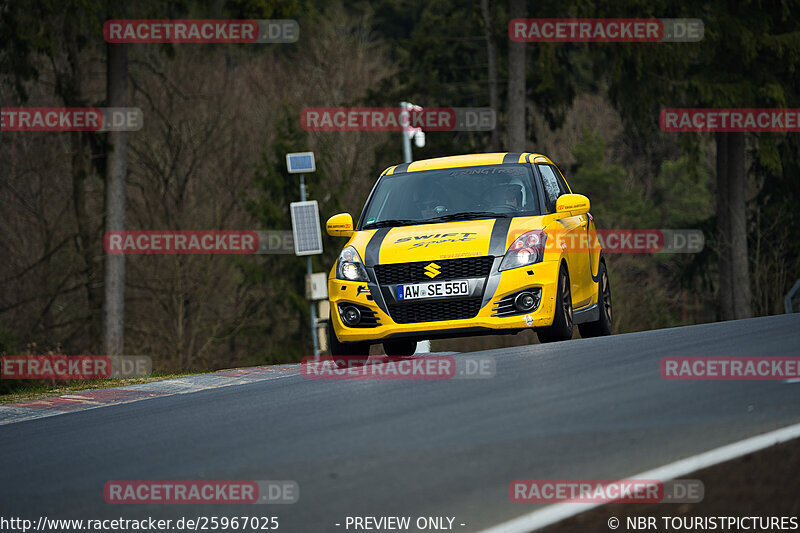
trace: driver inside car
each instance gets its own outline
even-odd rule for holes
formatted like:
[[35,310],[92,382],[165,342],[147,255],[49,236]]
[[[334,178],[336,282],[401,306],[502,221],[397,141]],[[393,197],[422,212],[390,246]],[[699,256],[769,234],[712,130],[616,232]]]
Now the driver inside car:
[[443,199],[447,197],[445,191],[437,187],[432,187],[425,190],[415,189],[413,194],[412,205],[416,206],[419,210],[418,220],[429,220],[446,214],[448,210]]
[[517,184],[505,184],[494,188],[491,196],[494,205],[502,206],[506,206],[514,210],[518,210],[522,207],[523,187]]

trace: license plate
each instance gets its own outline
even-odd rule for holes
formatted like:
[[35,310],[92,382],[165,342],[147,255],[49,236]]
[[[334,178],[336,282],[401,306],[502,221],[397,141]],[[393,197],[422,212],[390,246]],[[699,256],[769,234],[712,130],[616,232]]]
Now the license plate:
[[397,286],[397,300],[407,300],[429,298],[437,298],[469,295],[469,282],[465,280],[459,281],[448,281],[400,285]]

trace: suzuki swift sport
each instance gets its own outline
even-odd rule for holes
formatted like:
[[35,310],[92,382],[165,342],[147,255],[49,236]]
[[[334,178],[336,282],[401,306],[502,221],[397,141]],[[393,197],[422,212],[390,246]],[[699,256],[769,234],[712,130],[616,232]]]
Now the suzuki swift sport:
[[514,333],[533,328],[542,343],[570,339],[577,324],[582,337],[609,335],[612,327],[611,293],[604,259],[587,197],[573,193],[556,165],[543,155],[528,153],[492,153],[438,158],[393,166],[384,171],[371,191],[357,225],[349,214],[337,214],[326,222],[329,235],[349,238],[329,276],[328,287],[330,304],[329,337],[333,355],[366,355],[371,344],[382,343],[388,356],[412,355],[419,340],[488,334]]

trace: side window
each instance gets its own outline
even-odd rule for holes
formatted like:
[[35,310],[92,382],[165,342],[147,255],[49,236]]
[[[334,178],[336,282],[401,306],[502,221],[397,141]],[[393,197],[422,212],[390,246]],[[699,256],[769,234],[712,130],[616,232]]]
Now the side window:
[[552,167],[553,169],[558,181],[561,194],[569,194],[570,190],[565,181],[559,169]]
[[562,194],[561,185],[554,169],[550,165],[542,164],[537,165],[542,177],[543,186],[545,191],[545,202],[547,213],[553,213],[556,209],[556,199]]

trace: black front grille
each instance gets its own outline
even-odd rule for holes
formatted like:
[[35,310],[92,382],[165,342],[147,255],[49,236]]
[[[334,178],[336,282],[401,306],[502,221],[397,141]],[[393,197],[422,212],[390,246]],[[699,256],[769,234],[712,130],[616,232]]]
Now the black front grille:
[[[383,285],[390,284],[424,282],[433,280],[438,281],[443,280],[485,277],[489,275],[494,258],[490,256],[480,257],[393,264],[381,264],[374,267],[378,282]],[[433,278],[426,275],[425,267],[432,263],[437,265],[441,273]]]
[[468,319],[473,318],[478,314],[481,304],[481,298],[471,298],[473,299],[451,300],[428,302],[420,302],[389,305],[389,312],[395,322],[401,324],[450,320]]

